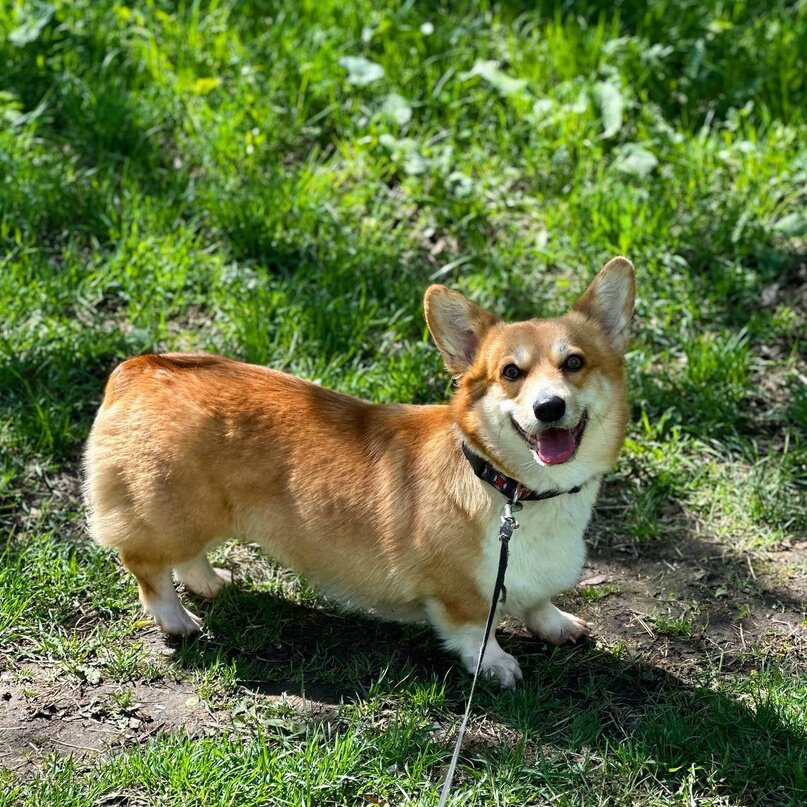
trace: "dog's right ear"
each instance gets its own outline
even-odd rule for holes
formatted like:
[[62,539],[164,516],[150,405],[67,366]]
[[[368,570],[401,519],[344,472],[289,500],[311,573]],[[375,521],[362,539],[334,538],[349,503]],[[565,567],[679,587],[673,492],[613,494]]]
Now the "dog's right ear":
[[464,296],[441,285],[434,284],[427,289],[424,300],[425,315],[429,329],[449,371],[455,375],[462,375],[471,365],[484,335],[499,320],[493,314],[469,301]]
[[630,324],[634,308],[635,292],[635,270],[630,261],[620,256],[614,258],[604,266],[572,308],[598,324],[608,337],[615,348],[620,354],[624,354],[630,338]]

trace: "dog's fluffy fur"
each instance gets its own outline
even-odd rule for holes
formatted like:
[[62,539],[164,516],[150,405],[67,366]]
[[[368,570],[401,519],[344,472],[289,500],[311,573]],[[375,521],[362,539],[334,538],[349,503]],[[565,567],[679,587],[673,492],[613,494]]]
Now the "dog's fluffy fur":
[[[569,313],[559,318],[506,324],[444,286],[430,286],[424,299],[428,325],[450,371],[459,379],[456,393],[448,406],[372,405],[279,372],[210,355],[143,355],[124,362],[111,374],[86,450],[86,491],[93,539],[118,549],[123,563],[136,576],[143,605],[167,634],[196,632],[201,621],[179,603],[171,574],[196,594],[214,598],[230,576],[208,564],[206,550],[231,535],[260,543],[271,556],[347,602],[401,620],[427,618],[448,647],[458,652],[466,668],[473,670],[495,578],[503,495],[475,477],[460,448],[463,441],[501,470],[535,491],[582,486],[581,493],[525,504],[512,544],[504,612],[523,618],[530,631],[551,642],[573,640],[585,633],[585,622],[552,606],[551,598],[576,582],[584,557],[583,536],[603,473],[613,464],[623,439],[627,415],[623,367],[634,296],[633,267],[620,257],[605,266]],[[518,663],[491,636],[483,668],[509,687],[522,677]],[[573,456],[559,462],[540,447],[579,426]],[[546,424],[536,417],[535,406],[550,395],[566,402],[562,419]],[[571,353],[582,358],[582,367],[564,366]],[[512,364],[518,369],[518,379],[502,374]]]

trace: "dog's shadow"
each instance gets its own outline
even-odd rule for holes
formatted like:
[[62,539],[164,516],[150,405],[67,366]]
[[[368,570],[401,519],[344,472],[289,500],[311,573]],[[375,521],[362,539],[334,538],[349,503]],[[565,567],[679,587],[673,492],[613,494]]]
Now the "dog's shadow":
[[343,612],[327,604],[302,605],[270,592],[242,589],[236,584],[225,589],[214,604],[194,599],[193,609],[205,618],[205,632],[198,638],[176,642],[175,661],[189,668],[205,668],[224,660],[233,667],[239,681],[246,689],[270,696],[286,693],[330,705],[353,702],[364,697],[378,680],[380,670],[386,670],[390,679],[446,677],[453,668],[452,660],[442,649],[426,624],[403,625],[374,619],[360,614]]
[[[521,662],[526,682],[515,691],[506,691],[487,680],[478,688],[473,711],[518,732],[525,740],[566,753],[607,756],[617,747],[673,793],[688,775],[704,786],[716,769],[720,782],[707,785],[737,804],[802,804],[807,798],[807,759],[803,728],[783,708],[749,691],[734,697],[686,682],[653,665],[624,658],[589,643],[567,648],[551,648],[523,635],[501,631],[501,644]],[[442,648],[428,626],[387,623],[319,606],[297,604],[267,592],[241,590],[236,586],[227,589],[213,606],[204,607],[208,631],[199,638],[178,644],[176,659],[183,667],[204,669],[223,662],[229,664],[242,687],[260,697],[296,695],[333,707],[388,693],[392,699],[409,685],[446,684],[444,707],[458,715],[463,711],[471,679]],[[465,747],[479,757],[487,753],[471,736]]]

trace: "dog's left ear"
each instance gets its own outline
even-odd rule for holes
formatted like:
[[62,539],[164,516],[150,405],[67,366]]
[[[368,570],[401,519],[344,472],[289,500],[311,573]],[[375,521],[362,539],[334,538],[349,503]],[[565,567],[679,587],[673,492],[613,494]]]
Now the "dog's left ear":
[[621,354],[625,352],[630,339],[630,325],[634,307],[635,293],[635,276],[633,264],[624,257],[615,257],[604,266],[575,304],[573,310],[578,311],[597,323],[606,334],[617,351]]
[[461,294],[436,283],[427,289],[424,300],[425,315],[429,329],[449,371],[455,375],[462,375],[471,365],[484,335],[498,320],[496,316],[468,300]]

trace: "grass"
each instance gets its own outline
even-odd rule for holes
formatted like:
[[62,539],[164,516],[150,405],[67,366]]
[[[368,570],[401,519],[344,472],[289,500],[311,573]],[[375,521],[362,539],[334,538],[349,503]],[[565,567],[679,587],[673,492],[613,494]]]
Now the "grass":
[[[267,364],[375,401],[444,400],[450,389],[420,314],[423,289],[437,279],[512,318],[559,314],[612,254],[627,253],[640,272],[635,338],[629,357],[632,408],[629,438],[592,530],[593,562],[609,569],[611,580],[573,593],[569,603],[596,622],[596,645],[552,652],[514,634],[505,640],[525,662],[526,687],[512,694],[483,686],[456,787],[456,804],[801,804],[807,796],[804,552],[807,516],[805,237],[807,5],[802,2],[702,2],[493,4],[321,2],[122,3],[56,0],[5,4],[0,10],[0,685],[21,710],[15,724],[43,725],[38,757],[22,742],[0,757],[0,802],[31,805],[148,804],[434,804],[468,683],[425,628],[379,625],[324,606],[303,582],[234,545],[220,551],[242,582],[210,608],[206,634],[165,654],[136,607],[134,586],[111,555],[88,544],[81,518],[79,457],[108,373],[122,357],[148,350],[206,350]],[[105,703],[95,722],[119,726],[144,713],[132,687],[173,690],[210,710],[212,723],[140,734],[103,753],[82,753],[87,738],[57,734],[47,698],[68,689]]]

